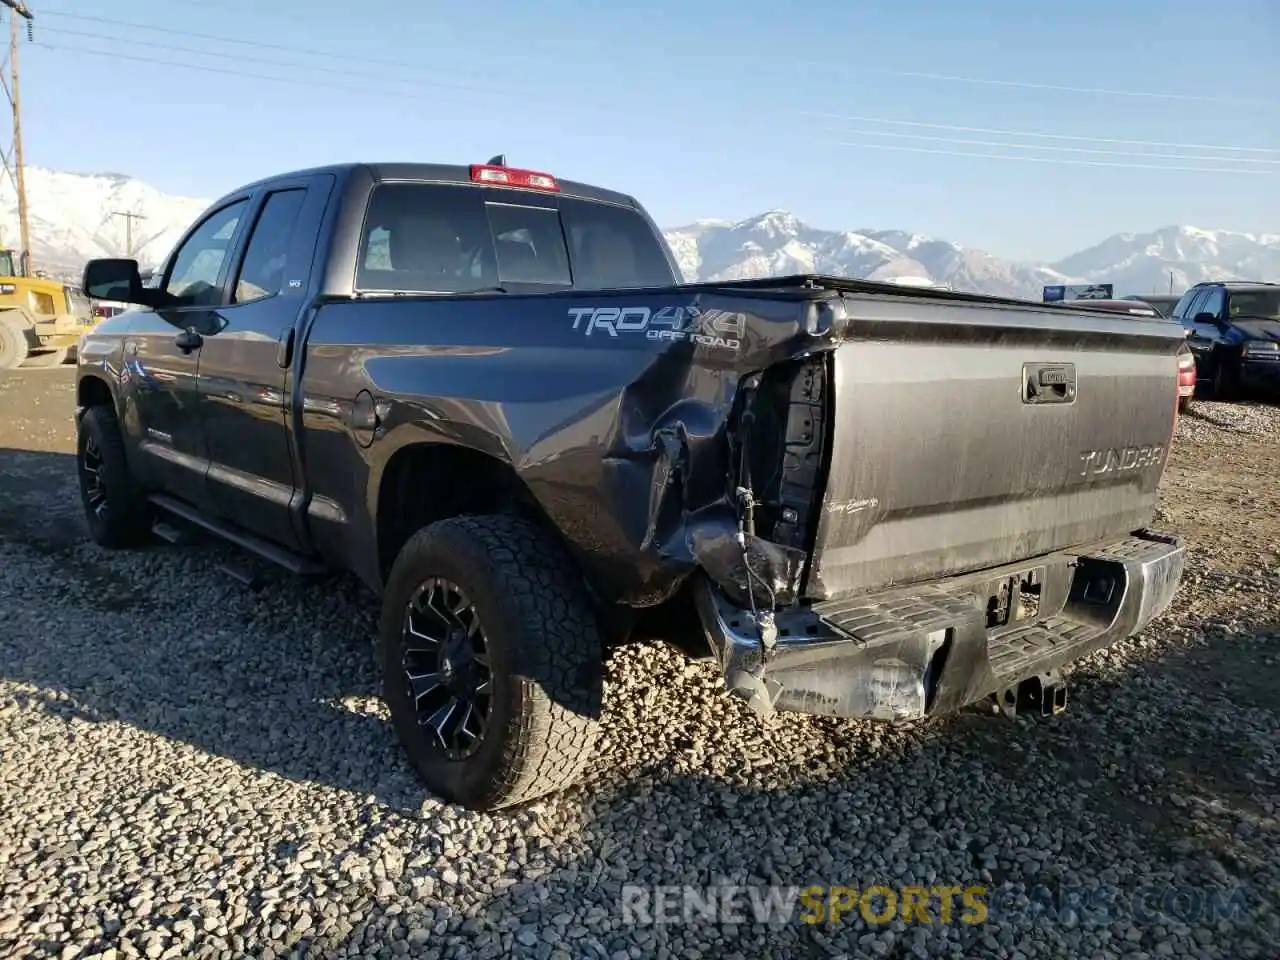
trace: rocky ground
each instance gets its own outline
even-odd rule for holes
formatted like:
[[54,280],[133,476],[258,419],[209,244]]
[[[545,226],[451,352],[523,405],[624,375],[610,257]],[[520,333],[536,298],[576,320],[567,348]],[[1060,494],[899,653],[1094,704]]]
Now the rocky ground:
[[[1194,552],[1176,605],[1144,634],[1076,668],[1068,713],[1052,721],[1006,720],[970,713],[906,730],[791,716],[767,729],[723,693],[714,669],[651,646],[620,651],[609,662],[607,736],[591,784],[500,818],[460,812],[425,796],[399,753],[378,701],[371,644],[376,601],[348,578],[308,586],[275,576],[269,589],[252,594],[216,570],[223,548],[204,546],[109,554],[87,543],[74,483],[70,371],[23,371],[0,379],[0,955],[8,957],[651,957],[1275,957],[1280,938],[1280,481],[1280,409],[1204,403],[1182,420],[1162,499],[1161,523],[1188,536]],[[758,923],[647,924],[622,909],[624,885],[985,885],[991,910],[986,922],[868,924],[852,910],[839,923]],[[1082,894],[1088,910],[1034,913],[1049,892]],[[1236,911],[1214,916],[1206,904],[1240,892]]]

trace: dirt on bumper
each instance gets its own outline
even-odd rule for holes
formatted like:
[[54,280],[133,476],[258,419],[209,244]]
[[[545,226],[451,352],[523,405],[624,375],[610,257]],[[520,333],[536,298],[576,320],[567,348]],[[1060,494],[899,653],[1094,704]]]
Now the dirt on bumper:
[[851,600],[830,601],[778,614],[772,623],[734,606],[709,584],[700,584],[697,600],[710,643],[717,654],[729,688],[765,716],[777,710],[842,717],[904,721],[951,712],[991,694],[1012,689],[1025,679],[1053,671],[1141,630],[1170,605],[1182,576],[1186,547],[1174,536],[1141,530],[1128,537],[929,585],[897,589]]

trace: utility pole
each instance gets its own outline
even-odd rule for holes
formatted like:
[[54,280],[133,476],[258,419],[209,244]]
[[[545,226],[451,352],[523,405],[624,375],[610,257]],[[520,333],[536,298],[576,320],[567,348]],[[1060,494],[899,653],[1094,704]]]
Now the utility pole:
[[8,95],[12,109],[12,125],[14,168],[13,172],[17,195],[21,249],[19,253],[19,272],[25,275],[31,275],[31,253],[27,197],[25,189],[24,164],[21,130],[20,101],[19,35],[18,16],[27,20],[28,39],[30,39],[31,24],[34,16],[21,0],[0,0],[6,6],[10,8],[10,45],[9,54],[11,73]]
[[134,253],[133,244],[133,231],[132,224],[135,219],[140,220],[147,219],[144,215],[132,212],[122,211],[112,211],[112,216],[124,217],[126,222],[126,257],[132,258]]

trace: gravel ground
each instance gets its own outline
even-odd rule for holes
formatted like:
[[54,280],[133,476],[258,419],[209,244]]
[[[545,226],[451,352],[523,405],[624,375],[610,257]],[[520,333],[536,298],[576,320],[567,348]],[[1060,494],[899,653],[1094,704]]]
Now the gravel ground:
[[[270,589],[252,594],[215,570],[226,549],[209,545],[110,554],[87,543],[74,484],[71,372],[23,371],[0,379],[0,687],[0,956],[37,957],[639,957],[1276,957],[1280,940],[1280,693],[1280,486],[1276,479],[1280,409],[1204,403],[1182,419],[1162,498],[1161,522],[1191,539],[1193,558],[1176,606],[1141,636],[1077,666],[1068,713],[1052,721],[1007,721],[973,712],[906,730],[788,715],[767,729],[723,694],[715,670],[656,647],[627,648],[610,659],[606,740],[591,784],[501,818],[456,811],[425,796],[401,757],[378,700],[371,644],[377,602],[347,577],[308,586],[273,573]],[[986,885],[992,908],[988,923],[868,924],[851,912],[838,924],[642,924],[621,909],[624,884]],[[1240,912],[1214,921],[1185,898],[1140,914],[1030,916],[1037,886],[1050,890],[1245,889]]]

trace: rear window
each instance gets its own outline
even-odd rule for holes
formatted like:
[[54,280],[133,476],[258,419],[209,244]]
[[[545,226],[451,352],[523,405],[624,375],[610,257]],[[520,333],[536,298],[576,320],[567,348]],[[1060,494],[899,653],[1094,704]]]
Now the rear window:
[[374,188],[364,228],[356,284],[361,291],[394,291],[418,293],[456,293],[519,284],[547,290],[663,286],[678,282],[648,221],[636,211],[614,205],[552,195],[524,195],[512,191],[510,202],[503,194],[470,187],[414,183],[386,183]]

